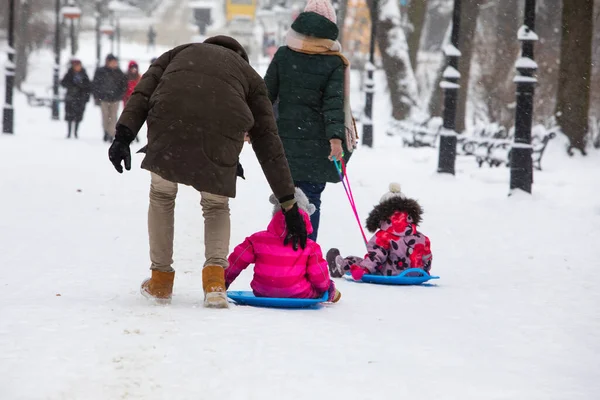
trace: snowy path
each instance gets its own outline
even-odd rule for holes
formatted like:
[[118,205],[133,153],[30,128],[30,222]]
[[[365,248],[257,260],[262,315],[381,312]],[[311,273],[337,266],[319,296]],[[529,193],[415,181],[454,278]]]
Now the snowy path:
[[[138,293],[138,284],[149,273],[145,221],[149,176],[138,168],[120,177],[106,160],[106,149],[93,128],[98,121],[97,112],[90,113],[79,142],[64,140],[62,124],[48,122],[45,110],[33,110],[27,115],[19,114],[20,135],[0,137],[1,203],[0,233],[2,274],[0,300],[0,399],[209,399],[298,399],[321,398],[360,399],[596,399],[600,366],[598,269],[600,205],[597,195],[599,164],[590,159],[571,162],[570,170],[553,169],[563,155],[548,154],[548,172],[537,175],[534,198],[506,198],[506,170],[476,170],[473,162],[462,164],[456,179],[433,175],[436,159],[434,151],[408,151],[381,136],[377,151],[363,150],[356,154],[350,169],[361,214],[365,216],[391,178],[401,181],[406,192],[420,199],[427,212],[423,229],[432,239],[435,273],[442,276],[438,287],[390,288],[340,282],[342,303],[317,311],[279,311],[234,307],[226,312],[201,308],[202,229],[198,195],[188,187],[181,190],[177,205],[176,246],[176,296],[171,307],[149,306]],[[266,225],[269,212],[268,190],[250,148],[242,156],[249,181],[239,183],[239,198],[233,201],[233,244]],[[337,245],[345,252],[360,252],[360,240],[340,187],[330,187],[325,194],[322,247]],[[388,177],[368,178],[384,158]],[[249,271],[234,286],[239,289],[248,287]]]
[[[172,48],[192,41],[192,37],[195,32],[192,22],[192,13],[188,6],[188,0],[163,0],[156,13],[153,17],[154,22],[153,25],[157,34],[155,43],[159,46],[164,46],[168,48]],[[147,44],[147,34],[149,26],[140,26],[136,23],[129,26],[125,23],[122,27],[125,40],[139,43],[146,47]]]
[[[134,171],[119,176],[106,159],[107,146],[101,142],[99,109],[89,104],[79,141],[65,141],[65,122],[49,122],[49,109],[28,109],[22,96],[16,95],[17,135],[0,137],[0,400],[202,399],[268,399],[553,400],[597,400],[600,371],[600,268],[600,197],[600,162],[597,152],[586,159],[566,160],[558,140],[551,143],[544,160],[546,171],[535,175],[534,195],[507,198],[508,170],[477,168],[474,160],[459,158],[456,178],[435,175],[437,155],[432,149],[403,149],[399,141],[382,135],[387,106],[378,95],[376,150],[360,149],[348,167],[360,213],[364,219],[392,179],[399,181],[407,194],[420,200],[426,212],[422,229],[431,237],[434,256],[433,272],[442,277],[437,286],[397,288],[338,282],[344,297],[339,304],[316,311],[283,311],[233,307],[227,311],[201,308],[202,221],[198,195],[191,188],[181,188],[176,210],[176,286],[173,304],[167,308],[149,305],[138,293],[139,284],[148,274],[146,218],[149,176],[138,168],[141,156],[134,156]],[[241,154],[248,180],[238,182],[238,198],[232,202],[232,246],[269,223],[268,189],[250,147]],[[340,185],[327,187],[324,199],[321,244],[324,250],[336,245],[345,253],[362,253],[361,240]],[[35,57],[32,85],[49,86],[51,56]],[[247,289],[251,273],[246,271],[232,289]],[[145,49],[123,48],[128,57],[142,57]],[[92,46],[83,50],[84,60],[94,60]]]

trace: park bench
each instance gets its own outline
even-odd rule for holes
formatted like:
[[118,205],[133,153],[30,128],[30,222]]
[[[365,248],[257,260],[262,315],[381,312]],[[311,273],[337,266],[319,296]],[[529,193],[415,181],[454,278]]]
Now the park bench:
[[403,145],[405,147],[415,147],[413,148],[430,147],[435,148],[437,145],[437,141],[442,129],[442,125],[438,124],[432,127],[430,123],[430,118],[422,123],[418,123],[413,121],[394,121],[391,125],[387,132],[388,136],[393,136],[402,135]]
[[[39,97],[33,92],[22,91],[22,93],[26,96],[28,105],[34,107],[52,107],[52,98],[48,97]],[[59,99],[59,102],[64,102],[64,99]]]

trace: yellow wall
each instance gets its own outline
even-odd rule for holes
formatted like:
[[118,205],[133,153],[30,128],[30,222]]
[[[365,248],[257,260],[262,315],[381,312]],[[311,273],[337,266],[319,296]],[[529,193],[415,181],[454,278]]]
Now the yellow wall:
[[254,19],[256,11],[257,4],[257,0],[226,0],[226,16],[229,23],[233,18],[238,16],[247,17]]

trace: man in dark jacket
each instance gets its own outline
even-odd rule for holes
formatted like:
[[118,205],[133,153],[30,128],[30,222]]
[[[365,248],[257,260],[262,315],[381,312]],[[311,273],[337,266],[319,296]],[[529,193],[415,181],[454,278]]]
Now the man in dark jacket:
[[205,245],[206,259],[203,271],[203,286],[205,294],[205,305],[211,307],[227,307],[224,276],[229,251],[230,221],[228,198],[235,197],[239,155],[243,147],[245,134],[249,132],[253,148],[274,194],[279,200],[285,212],[287,231],[285,242],[290,241],[296,249],[298,241],[303,249],[306,244],[306,227],[295,203],[295,189],[277,130],[265,83],[249,64],[246,52],[238,42],[226,36],[217,36],[202,43],[182,45],[165,53],[154,62],[138,84],[117,124],[115,140],[109,151],[109,158],[119,173],[131,166],[130,144],[145,121],[148,126],[148,144],[142,166],[151,172],[150,203],[148,221],[152,277],[142,284],[142,295],[160,302],[170,302],[174,278],[173,261],[174,207],[178,183],[194,186],[200,193],[205,222]]
[[110,54],[106,58],[105,66],[96,70],[93,82],[93,94],[96,100],[100,102],[104,132],[104,141],[112,141],[115,135],[115,126],[120,102],[126,92],[128,83],[127,76],[119,69],[118,60],[114,55]]

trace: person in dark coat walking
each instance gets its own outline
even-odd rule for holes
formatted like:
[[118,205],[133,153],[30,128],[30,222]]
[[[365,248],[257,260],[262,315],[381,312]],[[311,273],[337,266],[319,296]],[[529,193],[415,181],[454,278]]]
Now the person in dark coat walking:
[[118,172],[131,168],[130,145],[145,121],[148,126],[148,143],[141,167],[151,172],[150,201],[148,220],[152,277],[142,283],[141,291],[143,295],[154,300],[168,303],[171,298],[174,276],[173,268],[174,206],[179,184],[189,185],[200,191],[205,225],[205,261],[203,271],[203,287],[205,294],[205,305],[209,307],[227,307],[224,270],[228,265],[230,230],[229,197],[235,197],[240,153],[244,144],[245,132],[249,133],[253,148],[274,194],[284,211],[287,230],[281,239],[296,249],[298,244],[304,249],[307,241],[306,226],[296,203],[294,186],[275,121],[264,81],[249,64],[247,53],[239,43],[230,37],[218,36],[201,43],[187,44],[175,48],[160,56],[150,67],[136,87],[118,122],[115,140],[109,150],[109,158]]
[[318,233],[320,218],[321,195],[327,183],[338,183],[340,179],[332,160],[348,159],[356,144],[357,136],[349,100],[350,69],[348,61],[340,52],[342,48],[337,41],[338,30],[334,8],[327,0],[310,0],[304,12],[298,15],[286,37],[286,46],[280,47],[268,68],[265,79],[270,99],[278,108],[278,127],[295,184],[305,193],[317,210],[310,216],[314,232],[308,237],[316,242]]
[[83,67],[81,61],[74,58],[71,62],[71,66],[61,81],[61,86],[66,87],[65,106],[65,119],[68,123],[68,134],[67,138],[70,138],[73,132],[74,138],[78,139],[78,133],[79,125],[83,118],[87,102],[89,101],[91,90],[91,83],[85,69]]
[[119,104],[127,90],[128,82],[127,76],[119,69],[118,60],[114,55],[110,54],[106,57],[105,66],[96,70],[93,82],[93,93],[96,100],[100,102],[104,132],[104,141],[113,141],[115,134],[115,125],[119,108]]
[[155,42],[156,44],[156,38],[157,34],[153,27],[154,26],[150,26],[147,34],[148,44],[148,52],[153,51],[156,49]]

